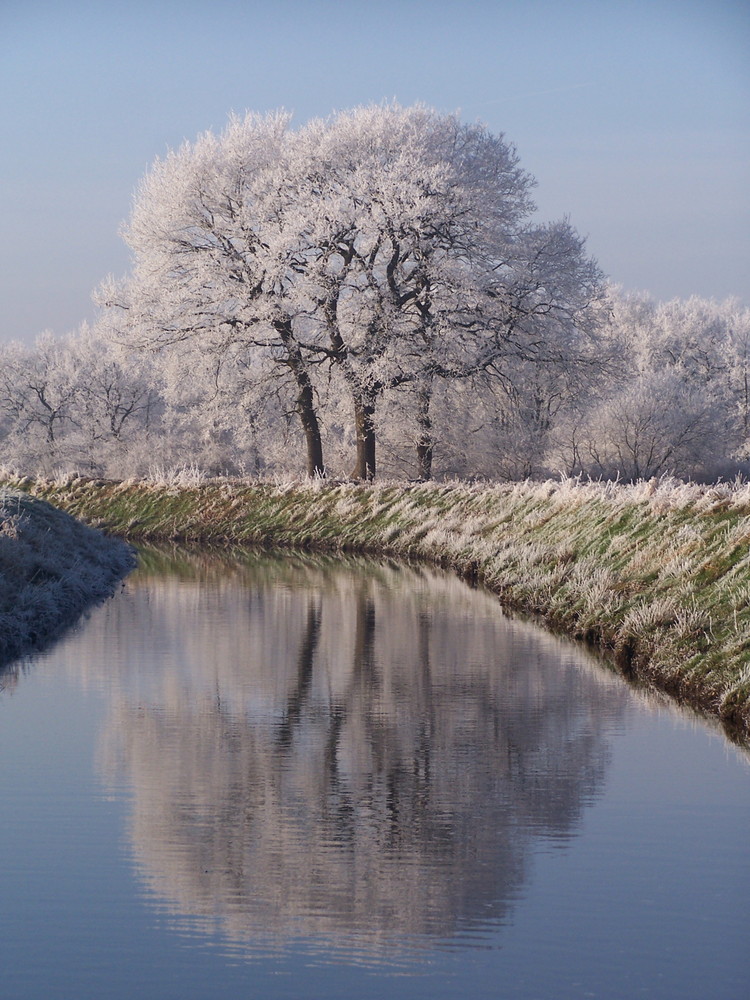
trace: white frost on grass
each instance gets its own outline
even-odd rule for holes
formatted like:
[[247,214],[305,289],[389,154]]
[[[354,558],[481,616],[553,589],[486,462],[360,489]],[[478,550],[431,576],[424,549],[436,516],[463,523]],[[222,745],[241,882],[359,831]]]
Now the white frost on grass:
[[177,489],[191,489],[203,485],[209,478],[205,471],[200,468],[196,462],[169,467],[160,465],[151,465],[146,481],[153,485]]
[[109,538],[43,501],[15,491],[4,489],[0,491],[0,669],[14,658],[44,645],[73,623],[88,606],[110,595],[117,581],[135,566],[135,554],[131,547],[122,541]]

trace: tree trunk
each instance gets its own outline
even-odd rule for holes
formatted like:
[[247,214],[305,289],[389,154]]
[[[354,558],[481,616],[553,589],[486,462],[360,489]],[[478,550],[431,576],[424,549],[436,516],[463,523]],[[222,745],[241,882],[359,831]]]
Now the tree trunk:
[[426,481],[432,479],[432,465],[434,444],[431,430],[432,426],[430,414],[431,393],[431,381],[420,387],[417,393],[417,413],[418,435],[416,445],[418,468],[418,479]]
[[287,353],[285,363],[293,374],[297,387],[297,409],[306,439],[307,459],[307,476],[312,477],[325,475],[320,429],[315,409],[313,388],[304,359],[299,346],[294,337],[290,320],[278,320],[273,324]]
[[357,458],[353,478],[370,481],[374,479],[376,472],[375,449],[374,404],[365,402],[362,398],[354,398]]
[[307,452],[307,476],[312,477],[325,475],[320,429],[314,406],[314,399],[312,386],[305,371],[295,371],[295,376],[299,390],[297,402],[298,411],[305,435]]

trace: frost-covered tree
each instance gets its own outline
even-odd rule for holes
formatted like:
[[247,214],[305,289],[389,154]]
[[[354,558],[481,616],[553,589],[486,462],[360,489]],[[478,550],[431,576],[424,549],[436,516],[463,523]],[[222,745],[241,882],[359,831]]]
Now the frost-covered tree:
[[635,480],[676,472],[684,476],[699,476],[709,460],[716,441],[718,413],[710,398],[687,385],[675,371],[651,371],[629,382],[619,391],[588,412],[579,431],[577,460],[590,475]]
[[359,109],[308,125],[300,139],[306,146],[310,188],[304,200],[315,208],[311,243],[322,249],[305,276],[319,308],[313,316],[328,338],[314,348],[341,369],[353,402],[357,435],[357,476],[367,478],[375,473],[375,407],[380,396],[389,389],[411,385],[416,398],[418,475],[430,477],[434,431],[430,407],[435,378],[455,380],[485,374],[507,378],[509,363],[521,357],[539,364],[571,364],[583,328],[591,329],[592,307],[600,295],[600,273],[584,252],[583,242],[566,221],[542,226],[530,223],[532,178],[520,168],[514,147],[482,126],[461,124],[456,118],[419,107],[382,106]]
[[729,300],[721,305],[723,311],[726,325],[726,338],[723,351],[729,393],[731,398],[740,438],[739,455],[746,459],[750,456],[750,309],[742,307],[737,300]]
[[625,295],[613,289],[610,322],[601,328],[601,338],[613,359],[612,377],[595,383],[585,400],[578,399],[563,412],[555,430],[556,447],[551,449],[550,465],[570,473],[578,472],[635,479],[667,472],[704,479],[743,471],[743,442],[747,440],[747,343],[750,330],[750,312],[735,301],[720,303],[696,297],[659,304],[645,295]]
[[77,332],[64,340],[62,346],[77,374],[78,392],[72,409],[78,434],[71,436],[80,453],[87,455],[89,471],[99,473],[116,469],[122,465],[124,457],[138,440],[148,438],[152,425],[156,423],[160,409],[159,378],[142,354],[122,351],[112,340],[103,323],[96,328],[84,323]]
[[0,352],[0,411],[4,417],[5,433],[4,449],[7,457],[23,466],[50,471],[66,455],[66,436],[77,424],[78,408],[83,382],[65,345],[50,332],[43,332],[32,347],[15,341],[3,346]]
[[318,406],[322,385],[344,386],[354,413],[357,456],[355,475],[367,479],[375,474],[375,409],[386,391],[409,385],[416,394],[420,472],[429,476],[432,450],[430,404],[434,381],[503,371],[509,357],[550,364],[569,363],[599,293],[600,272],[585,255],[583,243],[567,222],[541,226],[531,223],[530,177],[519,167],[515,150],[501,137],[422,107],[391,106],[359,108],[291,131],[287,115],[233,117],[222,135],[207,133],[156,163],[140,186],[125,237],[135,254],[132,276],[103,289],[101,300],[118,310],[133,342],[214,359],[214,370],[231,385],[242,375],[253,392],[272,383],[279,399],[290,396],[306,437],[308,474],[324,471]]
[[232,117],[222,136],[207,133],[155,163],[140,185],[124,236],[135,254],[132,277],[120,283],[108,282],[99,292],[99,301],[121,312],[118,323],[133,343],[191,354],[204,360],[216,358],[215,372],[232,378],[257,366],[247,363],[248,353],[258,353],[273,361],[277,377],[291,387],[307,444],[307,469],[310,474],[323,472],[322,446],[316,411],[310,358],[299,345],[299,330],[308,309],[297,280],[307,263],[303,206],[299,203],[293,136],[289,131],[287,115]]
[[59,338],[49,333],[42,334],[32,346],[14,343],[0,347],[0,414],[2,418],[2,450],[5,463],[30,472],[50,473],[75,469],[96,475],[129,473],[134,469],[136,451],[148,455],[149,424],[157,424],[161,406],[155,374],[142,355],[124,355],[98,331],[85,324],[75,333]]

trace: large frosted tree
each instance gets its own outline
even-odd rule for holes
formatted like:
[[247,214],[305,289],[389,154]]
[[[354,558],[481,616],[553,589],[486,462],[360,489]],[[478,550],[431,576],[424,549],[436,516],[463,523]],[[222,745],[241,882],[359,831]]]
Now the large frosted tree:
[[307,126],[301,136],[308,178],[305,202],[309,207],[316,258],[305,279],[318,306],[314,318],[323,341],[310,347],[340,369],[353,401],[357,434],[357,477],[370,478],[375,472],[375,407],[385,390],[411,385],[416,396],[418,473],[423,479],[430,476],[432,449],[430,405],[434,379],[464,379],[482,374],[503,378],[513,357],[547,365],[576,363],[582,330],[589,329],[601,291],[601,274],[584,252],[583,242],[567,222],[539,226],[530,222],[532,178],[519,167],[515,148],[480,125],[468,125],[425,108],[388,106],[357,109]]
[[430,475],[432,445],[430,403],[435,379],[504,378],[511,359],[546,365],[574,366],[600,294],[600,273],[567,221],[544,225],[532,222],[531,177],[520,168],[514,147],[480,125],[469,125],[426,108],[389,105],[354,109],[291,131],[287,115],[234,117],[220,136],[208,133],[154,164],[139,189],[125,236],[135,255],[132,276],[104,290],[104,300],[122,311],[121,324],[131,338],[151,346],[213,355],[240,368],[288,384],[306,438],[308,474],[325,470],[315,391],[328,373],[345,392],[354,417],[357,447],[355,477],[372,478],[376,472],[375,437],[377,403],[389,390],[410,388],[417,396],[419,475]]
[[288,130],[288,115],[233,117],[221,137],[208,132],[162,159],[157,160],[138,188],[124,236],[135,256],[132,274],[121,283],[109,282],[99,291],[100,302],[120,313],[119,324],[123,336],[140,346],[161,349],[184,362],[185,353],[194,352],[200,359],[195,371],[211,370],[237,384],[237,373],[272,373],[290,385],[307,443],[308,474],[323,474],[322,446],[311,374],[313,359],[300,347],[299,328],[307,311],[300,280],[308,264],[293,137]]

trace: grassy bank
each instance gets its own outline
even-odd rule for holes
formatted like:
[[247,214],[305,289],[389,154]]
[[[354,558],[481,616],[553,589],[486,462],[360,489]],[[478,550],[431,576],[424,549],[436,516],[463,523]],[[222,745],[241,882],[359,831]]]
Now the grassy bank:
[[367,551],[435,561],[488,586],[510,607],[538,615],[553,627],[608,649],[619,669],[636,681],[657,687],[683,702],[721,719],[735,738],[748,739],[750,727],[750,487],[722,484],[708,488],[666,481],[633,485],[557,483],[474,486],[463,484],[246,484],[216,481],[197,485],[95,482],[78,478],[63,482],[16,480],[10,484],[46,499],[77,516],[129,538],[295,546],[337,551]]
[[89,605],[108,596],[118,580],[136,565],[134,551],[120,540],[108,538],[44,501],[14,490],[2,489],[0,493],[0,671],[11,661],[23,654],[41,648],[72,624]]

